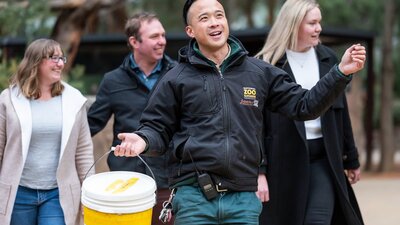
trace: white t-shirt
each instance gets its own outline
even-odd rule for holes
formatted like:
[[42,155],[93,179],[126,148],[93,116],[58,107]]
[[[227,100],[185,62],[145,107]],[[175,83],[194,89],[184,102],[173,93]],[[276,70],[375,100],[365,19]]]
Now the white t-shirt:
[[[289,50],[286,50],[286,53],[289,64],[296,80],[296,83],[301,85],[304,88],[310,90],[317,83],[320,78],[319,73],[319,68],[317,56],[314,48],[310,48],[307,52],[297,52]],[[306,135],[307,140],[312,139],[321,138],[322,136],[320,116],[317,119],[313,120],[304,121],[305,125]]]

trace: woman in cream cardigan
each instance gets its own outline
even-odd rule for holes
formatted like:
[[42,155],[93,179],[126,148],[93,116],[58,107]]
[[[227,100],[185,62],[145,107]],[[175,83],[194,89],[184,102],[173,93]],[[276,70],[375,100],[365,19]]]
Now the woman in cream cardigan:
[[34,224],[47,225],[76,225],[81,223],[82,215],[80,203],[81,185],[86,174],[93,162],[93,147],[86,117],[85,98],[78,90],[61,81],[62,73],[66,60],[59,43],[50,39],[39,39],[32,42],[28,47],[16,73],[11,78],[11,86],[0,94],[0,225],[30,225]]

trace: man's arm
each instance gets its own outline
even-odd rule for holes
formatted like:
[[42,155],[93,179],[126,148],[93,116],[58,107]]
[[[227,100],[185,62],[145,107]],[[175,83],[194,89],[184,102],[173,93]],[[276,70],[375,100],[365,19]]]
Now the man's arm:
[[87,114],[90,130],[91,136],[93,136],[99,132],[105,127],[109,120],[112,114],[111,106],[110,105],[109,92],[107,87],[106,86],[107,81],[106,81],[104,77],[99,86],[99,89],[94,102],[90,107]]
[[267,81],[270,85],[267,102],[268,109],[272,111],[281,113],[292,119],[305,121],[306,120],[315,119],[328,109],[331,105],[343,92],[347,85],[351,80],[351,75],[364,67],[366,52],[364,47],[360,45],[354,45],[346,50],[339,65],[335,65],[329,72],[318,81],[314,87],[309,90],[303,89],[300,85],[293,83],[286,73],[277,68],[269,68],[270,71],[265,73],[270,77],[266,77]]

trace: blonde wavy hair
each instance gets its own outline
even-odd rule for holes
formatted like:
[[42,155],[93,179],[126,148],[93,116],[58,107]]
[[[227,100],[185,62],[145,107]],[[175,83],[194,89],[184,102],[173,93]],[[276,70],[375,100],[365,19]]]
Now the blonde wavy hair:
[[254,57],[262,59],[270,64],[275,65],[280,58],[284,55],[286,49],[296,49],[297,47],[298,34],[301,23],[305,16],[306,16],[307,12],[319,6],[315,0],[287,0],[283,5],[267,37],[264,45],[261,51],[256,54]]
[[[39,83],[38,70],[39,66],[43,59],[47,58],[53,55],[56,51],[61,48],[60,44],[54,40],[50,39],[42,39],[38,39],[34,41],[29,45],[25,51],[24,56],[22,60],[18,66],[16,73],[13,74],[10,79],[10,85],[17,85],[20,89],[21,93],[26,97],[30,99],[38,99],[41,95]],[[54,83],[51,92],[52,97],[60,95],[65,88],[59,80],[58,82]]]

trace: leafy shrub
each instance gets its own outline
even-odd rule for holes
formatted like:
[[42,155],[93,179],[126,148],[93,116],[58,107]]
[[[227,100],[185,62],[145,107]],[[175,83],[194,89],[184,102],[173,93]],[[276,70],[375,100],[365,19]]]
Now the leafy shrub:
[[65,75],[63,80],[64,80],[70,84],[72,86],[78,89],[82,92],[84,92],[84,82],[82,78],[84,77],[85,70],[85,66],[83,65],[76,65],[70,70],[69,75],[68,73],[66,77]]
[[13,73],[15,73],[17,69],[17,60],[10,60],[10,62],[8,63],[0,63],[0,92],[9,86],[9,79]]

